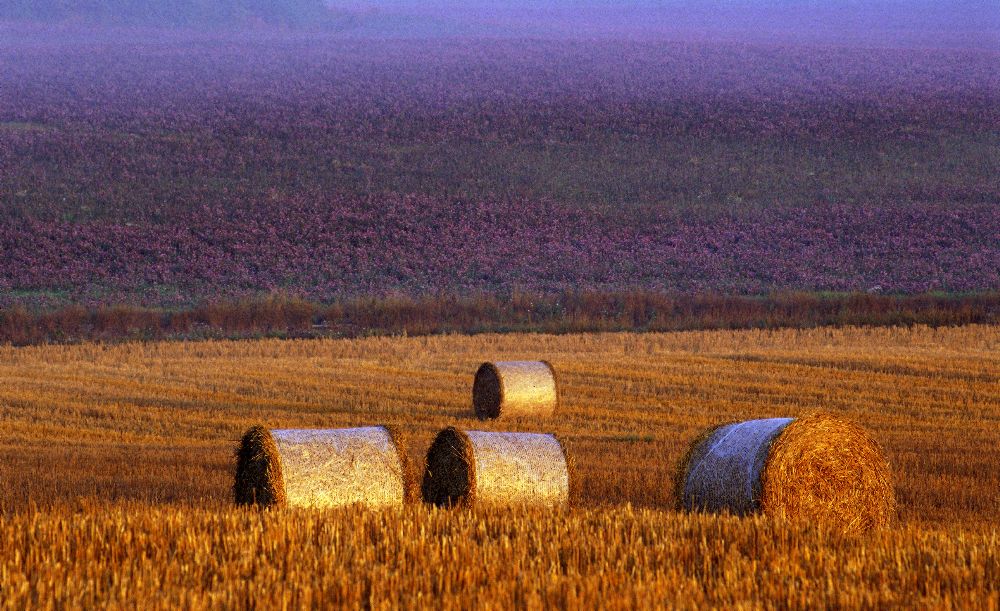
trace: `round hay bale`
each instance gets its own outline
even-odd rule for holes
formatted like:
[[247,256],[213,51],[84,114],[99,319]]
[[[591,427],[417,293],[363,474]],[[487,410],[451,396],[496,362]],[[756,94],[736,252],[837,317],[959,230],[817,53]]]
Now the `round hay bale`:
[[525,505],[564,506],[568,504],[570,483],[566,456],[558,438],[549,434],[465,431],[450,427],[438,434],[428,451],[422,489],[424,501],[439,506],[466,505]]
[[476,372],[473,387],[473,405],[476,416],[481,420],[494,419],[503,416],[551,416],[558,407],[558,393],[555,369],[547,361],[484,362]]
[[859,426],[825,414],[817,414],[799,418],[774,418],[733,423],[710,429],[693,443],[678,472],[677,497],[680,508],[693,511],[724,512],[740,515],[758,512],[827,524],[849,532],[861,532],[892,523],[896,515],[896,502],[890,466],[880,446]]
[[382,426],[345,429],[295,429],[269,430],[256,425],[244,435],[236,452],[235,502],[240,505],[285,506],[320,508],[342,506],[358,503],[373,507],[400,505],[413,499],[415,491],[404,443],[396,431]]

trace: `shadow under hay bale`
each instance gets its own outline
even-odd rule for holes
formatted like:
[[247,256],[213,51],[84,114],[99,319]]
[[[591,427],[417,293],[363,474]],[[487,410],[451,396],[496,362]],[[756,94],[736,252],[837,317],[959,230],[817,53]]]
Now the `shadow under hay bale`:
[[235,501],[238,505],[281,506],[320,508],[359,504],[375,507],[397,506],[415,500],[416,490],[402,437],[394,430],[383,426],[345,429],[296,429],[270,430],[256,425],[244,435],[236,452]]
[[509,361],[503,362],[483,363],[476,372],[473,387],[473,405],[476,416],[481,420],[494,419],[503,416],[551,416],[558,407],[558,392],[556,375],[553,367],[547,361]]
[[560,441],[552,434],[464,431],[450,427],[438,434],[428,451],[422,489],[424,501],[438,506],[471,505],[515,506],[520,505],[565,506],[569,502],[570,482],[567,458]]
[[890,466],[880,446],[860,426],[823,414],[817,414],[797,419],[779,418],[746,421],[715,427],[696,439],[679,468],[676,489],[679,508],[693,511],[726,512],[738,515],[761,512],[833,526],[848,532],[860,532],[890,524],[896,519],[896,502]]

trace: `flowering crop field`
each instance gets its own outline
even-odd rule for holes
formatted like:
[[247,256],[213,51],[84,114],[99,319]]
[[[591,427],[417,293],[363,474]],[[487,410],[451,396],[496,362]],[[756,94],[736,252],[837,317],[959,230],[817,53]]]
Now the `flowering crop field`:
[[1000,288],[1000,77],[997,52],[685,42],[497,40],[352,41],[306,34],[90,36],[37,32],[25,37],[5,28],[0,47],[0,306],[114,305],[174,306],[277,292],[316,301],[372,295],[525,291],[543,293],[572,289],[755,294],[780,291],[968,292]]
[[[142,608],[360,606],[377,608],[646,607],[893,607],[998,609],[1000,597],[1000,326],[970,326],[939,329],[925,327],[568,335],[521,334],[400,338],[178,342],[0,348],[0,606],[18,608],[138,606]],[[408,452],[420,464],[434,434],[444,426],[556,432],[575,462],[570,507],[562,510],[409,508],[380,512],[354,508],[326,511],[238,509],[232,506],[233,451],[243,431],[257,423],[276,428],[395,425],[409,437]],[[803,414],[818,408],[861,423],[884,448],[893,467],[900,521],[891,527],[856,537],[766,516],[746,519],[675,512],[671,478],[688,444],[709,426],[732,420]],[[555,416],[484,423],[474,418],[471,402],[472,377],[480,361],[545,357],[559,371],[561,406]]]
[[651,216],[630,223],[603,212],[582,212],[565,203],[445,201],[422,197],[385,197],[369,204],[342,198],[247,211],[212,211],[164,224],[131,226],[102,220],[79,223],[30,220],[0,223],[0,246],[8,258],[2,263],[7,291],[62,290],[77,303],[103,303],[108,300],[177,304],[189,302],[192,295],[236,298],[262,291],[280,291],[318,301],[340,296],[511,291],[549,293],[581,286],[597,291],[619,291],[637,288],[678,292],[763,293],[780,289],[854,291],[878,287],[891,292],[970,291],[1000,288],[1000,204],[912,206],[870,210],[858,207],[820,205],[811,209],[771,210],[705,222]]

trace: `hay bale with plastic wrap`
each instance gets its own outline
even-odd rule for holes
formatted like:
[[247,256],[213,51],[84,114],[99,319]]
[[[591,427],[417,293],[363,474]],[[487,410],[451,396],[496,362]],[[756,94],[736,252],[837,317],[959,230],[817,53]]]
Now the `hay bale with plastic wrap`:
[[236,503],[241,505],[284,506],[320,508],[359,504],[375,507],[397,506],[413,499],[416,494],[404,445],[397,432],[382,426],[345,429],[294,429],[270,430],[257,426],[250,429],[243,437],[236,453],[237,460],[234,493]]
[[693,443],[679,470],[677,485],[678,504],[682,509],[742,515],[759,512],[830,525],[849,532],[860,532],[889,524],[896,518],[896,502],[890,466],[881,448],[863,429],[853,424],[822,413],[797,419],[777,418],[732,423],[711,429]]
[[528,433],[463,431],[450,426],[438,434],[428,451],[422,489],[424,501],[440,506],[465,505],[520,505],[565,506],[569,502],[570,482],[566,453],[555,435]]
[[493,419],[503,416],[548,416],[553,414],[558,406],[558,393],[555,369],[547,362],[541,361],[484,362],[476,372],[473,387],[473,404],[476,415],[480,420]]

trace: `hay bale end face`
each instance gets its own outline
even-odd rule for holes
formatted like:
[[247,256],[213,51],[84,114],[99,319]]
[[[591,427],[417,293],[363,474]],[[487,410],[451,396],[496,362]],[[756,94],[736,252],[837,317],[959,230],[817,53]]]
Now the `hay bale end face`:
[[235,502],[240,505],[281,506],[320,508],[359,504],[375,507],[401,505],[412,499],[414,491],[404,444],[396,432],[386,427],[370,427],[347,429],[297,429],[269,430],[258,426],[252,428],[244,435],[236,452],[237,463],[234,490]]
[[554,435],[529,433],[512,433],[465,431],[450,427],[438,434],[428,451],[422,489],[424,501],[438,506],[471,505],[515,506],[520,505],[563,506],[568,505],[570,484],[566,456],[562,446]]
[[558,392],[556,375],[553,367],[547,361],[508,361],[483,363],[476,372],[473,387],[473,405],[476,416],[481,420],[494,419],[503,416],[551,416],[558,407]]
[[239,505],[281,506],[285,504],[286,498],[279,451],[271,432],[262,426],[255,426],[248,430],[242,438],[236,452],[237,465],[234,488],[235,502]]
[[694,442],[681,466],[677,483],[678,504],[682,509],[743,515],[758,512],[821,523],[839,528],[846,532],[861,532],[890,524],[895,520],[896,502],[890,467],[882,449],[864,430],[856,425],[825,414],[818,414],[797,419],[779,418],[739,422],[711,429]]

